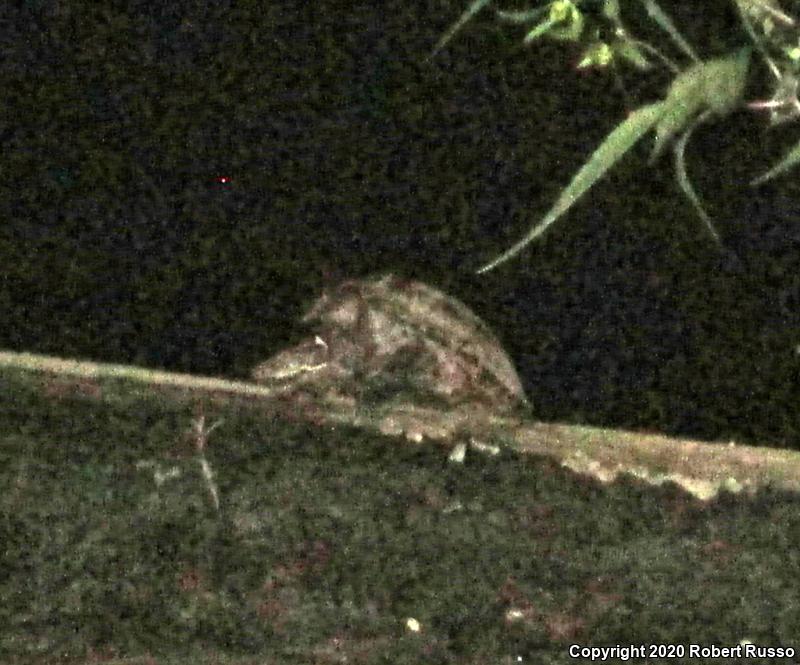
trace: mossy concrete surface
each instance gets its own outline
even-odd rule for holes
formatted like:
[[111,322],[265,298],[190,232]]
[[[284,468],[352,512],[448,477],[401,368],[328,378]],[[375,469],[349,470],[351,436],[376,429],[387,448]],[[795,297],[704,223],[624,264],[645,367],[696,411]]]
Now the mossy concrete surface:
[[734,646],[745,640],[766,647],[799,648],[800,504],[796,495],[766,486],[750,495],[725,492],[704,502],[672,483],[654,487],[628,475],[608,484],[571,472],[553,460],[504,447],[498,456],[469,454],[464,464],[448,463],[445,449],[329,422],[316,425],[242,402],[143,389],[143,384],[124,376],[110,382],[56,378],[28,368],[1,368],[0,381],[0,663],[569,663],[569,646],[678,644]]

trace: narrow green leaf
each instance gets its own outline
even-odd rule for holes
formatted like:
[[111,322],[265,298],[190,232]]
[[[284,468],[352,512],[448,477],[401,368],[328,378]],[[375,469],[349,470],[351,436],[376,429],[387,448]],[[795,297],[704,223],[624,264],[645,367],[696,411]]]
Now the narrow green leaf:
[[703,82],[698,68],[702,67],[702,63],[692,66],[680,74],[674,80],[664,103],[663,113],[656,128],[654,145],[650,158],[651,164],[658,158],[674,135],[681,131],[701,109],[703,105],[702,88]]
[[426,60],[430,60],[434,56],[454,37],[457,32],[485,6],[492,0],[474,0],[471,4],[445,33],[436,44],[433,50]]
[[526,34],[523,40],[523,44],[527,45],[528,44],[553,30],[557,22],[551,19],[544,20],[538,24]]
[[654,0],[644,0],[645,9],[650,17],[666,32],[667,32],[679,48],[685,52],[693,61],[698,62],[699,60],[687,40],[685,40],[676,27],[669,16],[664,12]]
[[588,47],[584,52],[576,68],[580,70],[591,67],[606,68],[613,60],[614,56],[614,52],[610,46],[604,42],[595,42]]
[[612,48],[617,55],[631,64],[638,70],[643,71],[650,69],[652,66],[650,62],[646,57],[639,46],[635,41],[625,38],[614,43]]
[[538,7],[524,11],[512,11],[496,10],[496,14],[499,19],[510,23],[519,24],[532,22],[544,13],[549,11],[548,7]]
[[555,204],[539,223],[533,227],[525,237],[504,253],[479,269],[478,274],[484,273],[509,260],[545,231],[548,227],[560,217],[618,161],[640,138],[659,121],[663,113],[664,103],[660,102],[637,109],[612,131],[573,178],[569,185],[562,191]]
[[651,163],[657,158],[674,135],[686,128],[696,114],[707,109],[719,116],[729,113],[738,103],[742,95],[749,67],[750,49],[746,46],[734,54],[721,58],[714,59],[692,65],[678,75],[673,81],[668,92],[663,116],[657,126],[654,148],[650,159]]
[[759,185],[766,181],[783,174],[788,171],[800,161],[800,143],[799,141],[780,162],[764,174],[753,180],[750,184],[753,186]]
[[768,21],[772,22],[776,21],[785,26],[794,26],[794,21],[792,17],[783,12],[777,0],[735,0],[741,12],[758,23],[762,23],[762,29],[765,29]]
[[604,0],[603,9],[603,15],[615,24],[619,25],[621,18],[619,0]]
[[703,207],[691,184],[686,171],[685,154],[685,149],[692,133],[697,126],[709,118],[712,112],[707,110],[685,131],[675,145],[675,170],[676,178],[681,189],[687,198],[692,204],[697,214],[704,223],[715,241],[721,245],[721,241],[719,235],[710,218]]
[[584,25],[584,17],[574,3],[569,0],[558,0],[550,4],[548,16],[530,31],[525,37],[523,41],[526,45],[544,35],[559,41],[577,41],[582,33]]
[[734,54],[730,56],[709,61],[705,65],[703,72],[704,83],[703,88],[705,105],[717,116],[724,116],[731,112],[739,103],[743,94],[748,74],[751,51],[751,47],[743,47]]
[[555,10],[550,13],[552,18],[560,17],[559,24],[551,29],[549,33],[549,37],[561,41],[578,41],[583,32],[585,21],[584,16],[580,11],[573,3],[562,0],[561,6],[558,11]]

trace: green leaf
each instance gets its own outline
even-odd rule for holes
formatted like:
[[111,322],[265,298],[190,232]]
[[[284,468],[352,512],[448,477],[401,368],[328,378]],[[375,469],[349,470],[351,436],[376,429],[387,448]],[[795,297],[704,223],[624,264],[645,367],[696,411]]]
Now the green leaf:
[[694,129],[700,124],[706,120],[711,111],[706,111],[683,133],[675,147],[675,172],[678,183],[684,194],[694,207],[697,214],[704,223],[712,237],[717,243],[721,243],[720,237],[709,216],[705,211],[689,180],[686,169],[685,158],[685,148]]
[[603,9],[602,14],[613,23],[618,25],[620,24],[621,16],[619,0],[604,0]]
[[663,151],[667,144],[675,135],[686,127],[691,120],[703,107],[702,85],[703,81],[695,65],[682,73],[674,80],[664,104],[664,111],[655,131],[656,135],[653,149],[650,159],[650,163],[654,162]]
[[709,110],[715,115],[720,116],[727,114],[738,104],[743,92],[749,66],[750,48],[744,47],[734,54],[725,57],[694,64],[679,74],[672,82],[665,101],[664,114],[656,129],[656,137],[651,162],[656,159],[673,136],[687,127],[694,117],[702,111]]
[[606,68],[613,60],[614,56],[614,52],[610,46],[604,42],[595,42],[588,47],[584,52],[576,68],[583,69],[593,67]]
[[534,226],[524,238],[503,254],[479,269],[478,274],[484,273],[505,262],[517,254],[541,234],[560,217],[589,189],[650,129],[659,121],[664,111],[664,101],[640,108],[630,114],[626,120],[616,127],[573,178],[569,185],[562,191],[557,201],[544,217],[541,222]]
[[538,24],[526,34],[522,43],[526,45],[546,34],[553,32],[558,22],[548,18]]
[[521,11],[512,11],[496,10],[496,14],[499,19],[511,23],[516,24],[529,23],[536,19],[544,13],[549,11],[548,7],[537,7],[529,10]]
[[644,0],[645,8],[650,18],[654,20],[661,29],[668,33],[678,47],[686,53],[690,59],[696,62],[699,60],[688,42],[682,36],[670,18],[659,6],[654,0]]
[[466,23],[470,20],[485,6],[492,0],[474,0],[471,5],[467,8],[457,20],[445,33],[440,39],[427,59],[428,61],[445,46]]
[[800,161],[800,143],[797,143],[783,159],[776,165],[768,171],[751,182],[753,186],[759,185],[766,181],[784,173],[788,171]]
[[637,70],[644,71],[650,69],[652,66],[650,62],[642,52],[642,51],[635,41],[626,38],[617,41],[613,43],[612,47],[616,55],[633,65]]
[[739,49],[736,53],[724,58],[716,59],[706,62],[704,69],[704,92],[706,105],[717,117],[726,115],[736,108],[740,101],[743,94],[749,68],[751,50],[750,46]]
[[557,0],[551,4],[550,20],[554,25],[548,30],[548,36],[559,41],[578,41],[583,31],[585,21],[583,15],[575,4],[570,0]]
[[526,45],[542,36],[546,35],[553,39],[560,41],[577,41],[582,33],[584,25],[584,17],[574,3],[569,0],[557,0],[550,4],[547,17],[528,32],[522,42]]

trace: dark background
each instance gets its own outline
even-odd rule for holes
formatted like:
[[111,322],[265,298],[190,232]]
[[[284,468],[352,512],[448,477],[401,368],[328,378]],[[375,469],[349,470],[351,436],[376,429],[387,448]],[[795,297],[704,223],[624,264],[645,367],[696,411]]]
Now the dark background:
[[[800,364],[800,203],[794,174],[756,190],[746,185],[799,139],[792,125],[768,130],[765,118],[743,111],[697,130],[686,154],[690,175],[723,238],[724,250],[717,248],[675,184],[669,154],[652,168],[645,166],[651,142],[645,141],[540,240],[510,263],[478,278],[473,271],[518,240],[547,209],[583,162],[631,107],[663,97],[669,75],[623,73],[624,90],[608,72],[576,72],[577,47],[548,43],[521,49],[521,31],[497,23],[487,9],[430,63],[423,59],[468,3],[448,2],[119,2],[32,0],[6,3],[1,10],[0,77],[3,93],[0,168],[0,347],[239,378],[298,333],[296,321],[327,279],[389,270],[430,282],[463,300],[494,328],[515,360],[539,419],[646,429],[716,439],[798,447],[798,368]],[[704,57],[718,56],[744,43],[729,2],[663,4]],[[626,15],[635,33],[674,49],[633,15]],[[768,97],[759,63],[747,99]]]

